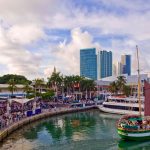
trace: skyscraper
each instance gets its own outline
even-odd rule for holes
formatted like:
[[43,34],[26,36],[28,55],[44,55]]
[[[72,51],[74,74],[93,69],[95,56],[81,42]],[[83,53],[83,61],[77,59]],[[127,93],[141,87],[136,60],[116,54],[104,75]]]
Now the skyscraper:
[[121,62],[117,61],[113,64],[113,75],[116,76],[120,76],[122,73],[122,66]]
[[94,48],[89,48],[85,49],[81,49],[80,52],[80,76],[82,76],[93,79],[94,80],[98,79],[97,78],[97,62],[96,49]]
[[97,59],[98,69],[97,67],[98,72],[97,77],[98,75],[98,79],[103,78],[110,76],[112,76],[112,53],[111,51],[107,51],[103,50],[104,51],[99,51],[98,54]]
[[122,74],[126,74],[131,75],[131,55],[122,55],[121,58],[122,70]]

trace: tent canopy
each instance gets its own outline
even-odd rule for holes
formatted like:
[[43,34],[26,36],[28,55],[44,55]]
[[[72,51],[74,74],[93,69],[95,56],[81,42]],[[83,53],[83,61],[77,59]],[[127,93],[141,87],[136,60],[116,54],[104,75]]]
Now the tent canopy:
[[19,102],[17,103],[24,104],[30,101],[33,101],[35,99],[28,99],[24,98],[22,99],[12,99],[12,101]]

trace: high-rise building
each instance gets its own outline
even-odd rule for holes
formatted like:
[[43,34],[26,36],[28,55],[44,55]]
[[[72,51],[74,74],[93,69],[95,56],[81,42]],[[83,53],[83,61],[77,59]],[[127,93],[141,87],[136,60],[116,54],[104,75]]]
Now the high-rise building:
[[89,48],[85,49],[81,49],[80,52],[80,76],[82,76],[93,79],[94,80],[98,79],[97,78],[97,62],[96,49],[94,48]]
[[113,64],[113,75],[116,76],[120,76],[122,73],[122,66],[121,62],[117,61]]
[[121,58],[122,70],[122,74],[126,74],[131,75],[131,55],[122,55]]
[[99,51],[97,57],[97,62],[98,68],[97,66],[98,73],[98,75],[97,73],[98,79],[99,79],[107,77],[112,76],[112,52],[110,51],[102,50],[104,51]]

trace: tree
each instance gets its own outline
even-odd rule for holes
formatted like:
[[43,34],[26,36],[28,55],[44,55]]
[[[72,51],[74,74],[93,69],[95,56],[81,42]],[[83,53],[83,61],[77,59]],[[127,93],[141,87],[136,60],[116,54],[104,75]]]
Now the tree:
[[64,86],[67,92],[67,95],[70,95],[70,93],[72,85],[72,76],[65,76],[64,81]]
[[128,96],[131,94],[131,90],[129,86],[126,85],[126,80],[124,76],[119,76],[118,78],[117,76],[117,81],[113,81],[110,85],[110,92],[117,94],[119,93],[120,95],[120,93],[125,95]]
[[54,95],[54,91],[50,90],[45,93],[43,93],[41,94],[42,100],[52,100],[52,98],[55,94]]
[[75,88],[76,86],[79,90],[79,93],[81,89],[80,88],[80,84],[81,82],[84,78],[78,75],[76,75],[75,77],[74,75],[74,80]]
[[[34,78],[32,85],[33,83],[34,89],[35,98],[37,96],[41,96],[41,91],[43,86],[45,86],[44,79],[40,78],[42,79],[39,78],[35,79]],[[37,93],[37,88],[39,90]]]
[[131,90],[130,86],[125,85],[123,89],[124,96],[125,94],[127,97],[130,96],[131,92]]
[[111,84],[110,82],[110,90],[109,88],[110,92],[111,92],[116,94],[118,91],[118,86],[116,82],[114,80]]
[[32,90],[32,89],[28,82],[27,81],[24,85],[23,89],[25,90],[23,91],[27,93],[28,96],[29,94]]
[[88,96],[88,92],[95,90],[95,84],[94,80],[85,79],[84,77],[83,81],[82,79],[80,83],[81,89],[82,91],[86,92],[86,100]]
[[9,80],[14,79],[16,84],[25,84],[27,82],[30,84],[32,82],[25,77],[21,75],[9,74],[7,74],[1,77],[0,78],[0,84],[8,84]]
[[10,79],[8,83],[9,83],[9,84],[8,88],[11,93],[12,97],[15,90],[16,92],[17,87],[16,86],[15,80],[14,79]]
[[60,72],[53,72],[52,74],[48,79],[48,85],[52,87],[51,88],[55,91],[55,96],[58,96],[58,90],[61,86],[62,85],[63,77],[64,76],[60,75]]
[[119,92],[122,93],[123,93],[123,90],[126,83],[126,80],[124,76],[119,76],[118,78],[117,76],[117,81],[116,82],[118,89]]

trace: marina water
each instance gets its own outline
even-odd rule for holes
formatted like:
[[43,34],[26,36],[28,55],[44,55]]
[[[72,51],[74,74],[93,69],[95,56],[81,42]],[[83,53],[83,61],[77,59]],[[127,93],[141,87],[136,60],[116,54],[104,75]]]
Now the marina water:
[[116,122],[121,116],[103,113],[98,110],[91,110],[89,111],[81,112],[52,117],[30,124],[18,130],[13,133],[0,144],[0,149],[3,150],[9,149],[7,150],[104,150],[129,149],[150,150],[150,142],[132,142],[122,141],[119,137],[117,133],[116,126]]

